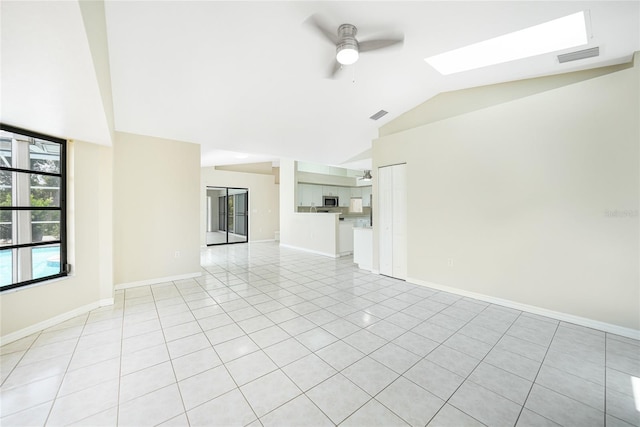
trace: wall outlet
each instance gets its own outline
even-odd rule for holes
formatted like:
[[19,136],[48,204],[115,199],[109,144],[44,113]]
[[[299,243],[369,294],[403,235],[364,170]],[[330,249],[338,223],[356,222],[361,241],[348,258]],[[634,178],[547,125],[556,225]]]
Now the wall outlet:
[[180,258],[181,254],[181,252],[179,251],[175,251],[174,256],[174,258]]
[[447,261],[447,265],[448,267],[452,267],[454,266],[454,262],[453,258],[448,258]]

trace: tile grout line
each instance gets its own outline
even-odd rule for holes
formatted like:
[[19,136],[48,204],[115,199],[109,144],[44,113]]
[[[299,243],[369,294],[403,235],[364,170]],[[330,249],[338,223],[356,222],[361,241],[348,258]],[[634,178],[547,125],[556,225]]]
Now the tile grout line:
[[[122,290],[122,321],[121,332],[120,349],[118,371],[118,388],[117,399],[116,422],[116,426],[119,425],[120,417],[120,393],[122,373],[123,343],[124,345],[125,313],[126,290]],[[114,295],[114,301],[115,299],[115,293]]]
[[[307,396],[307,392],[301,389],[300,388],[293,380],[283,369],[284,366],[288,366],[302,359],[303,358],[308,356],[304,356],[293,361],[282,367],[277,364],[271,357],[271,356],[262,349],[262,347],[258,346],[271,361],[278,368],[275,370],[278,370],[284,374],[298,389],[300,389],[301,393],[288,400],[289,401],[284,402],[263,415],[263,417],[268,415],[283,406],[301,396],[305,396],[318,410],[330,420],[333,422],[329,416],[310,398]],[[336,372],[332,375],[319,383],[314,385],[310,390],[327,381],[340,373],[341,372],[336,370]],[[285,331],[289,336],[290,338],[287,339],[293,339],[308,350],[311,350],[302,343],[294,336]],[[327,331],[319,325],[314,322],[311,322],[315,324],[316,329],[317,328],[319,328],[333,336],[329,331]],[[311,354],[315,355],[315,356],[320,358],[325,364],[326,362],[321,357],[316,354],[317,349],[316,351],[311,351],[310,355]],[[267,375],[271,373],[276,371],[274,370],[257,378],[251,381],[254,381]],[[361,389],[358,385],[353,383],[349,378],[345,377],[345,378],[353,384],[360,389]],[[320,309],[314,311],[326,310],[326,308],[318,308]],[[324,346],[317,350],[324,348],[332,344],[328,344],[327,346]],[[296,318],[300,317],[304,317],[304,315],[298,315]],[[259,422],[261,417],[257,417],[257,413],[256,416]],[[349,414],[345,419],[349,417],[352,414]],[[310,302],[312,301],[306,300],[304,301],[306,302]],[[238,388],[242,394],[242,392],[239,386]],[[368,395],[368,393],[367,393],[363,390],[364,393]],[[280,324],[278,323],[274,324],[276,325],[276,326]],[[372,399],[369,399],[365,404],[370,400]],[[249,403],[249,406],[253,409]],[[233,359],[235,360],[239,359],[238,357],[237,359]],[[280,322],[280,323],[284,323],[285,322]],[[288,320],[292,320],[294,319],[290,319]],[[342,340],[340,339],[338,338],[338,340]],[[243,396],[244,398],[244,394],[243,392]],[[355,410],[357,411],[359,408]],[[247,336],[249,336],[248,333]],[[233,378],[231,375],[230,376]],[[234,381],[235,383],[235,378]],[[246,401],[246,396],[245,399]],[[255,415],[255,410],[254,413]]]
[[52,404],[50,408],[47,416],[45,419],[44,425],[47,424],[55,406],[57,400],[65,378],[68,372],[69,366],[70,366],[81,339],[89,317],[89,312],[86,315],[85,321],[82,326],[82,329],[78,337],[70,358],[66,368],[59,386],[54,396]]
[[[211,342],[211,341],[207,335],[203,330],[203,333],[205,337],[209,343],[212,349],[220,360],[221,362],[221,366],[223,366],[225,370],[236,386],[236,388],[240,393],[242,396],[245,402],[251,410],[258,421],[262,424],[260,421],[260,418],[255,411],[255,410],[238,384],[236,380],[231,373],[226,365],[226,362],[223,361],[215,347]],[[203,288],[204,291],[216,302],[227,316],[228,316],[228,312],[211,296],[207,290]],[[229,390],[221,395],[213,398],[197,406],[200,406],[218,398],[219,397],[231,392],[234,390]],[[260,351],[262,348],[254,342],[252,338],[248,334],[244,333],[255,345],[259,347]],[[237,325],[240,329],[244,331],[237,323],[234,319],[229,316],[234,323],[233,324]],[[238,296],[246,302],[247,302],[242,296],[238,295]],[[244,356],[240,356],[240,357],[231,360],[235,360],[240,358]],[[189,309],[190,310],[192,315],[193,315],[190,306]],[[248,354],[252,354],[256,352],[252,352]],[[228,287],[225,283],[225,287],[227,287],[228,289]],[[202,288],[201,284],[198,285]],[[253,307],[252,303],[250,307]],[[229,340],[228,340],[224,342],[231,341]],[[195,406],[194,408],[191,409],[195,409]],[[214,369],[216,368],[211,368]]]
[[[407,334],[409,332],[418,333],[413,331],[419,326],[438,315],[445,315],[460,320],[464,320],[443,312],[458,302],[464,300],[464,298],[459,298],[451,303],[444,303],[444,307],[432,314],[427,318],[417,317],[413,314],[404,313],[405,310],[411,307],[418,306],[420,302],[428,300],[439,294],[446,295],[446,292],[436,292],[426,297],[422,295],[414,295],[420,300],[401,309],[396,308],[402,304],[391,304],[391,300],[397,300],[405,302],[410,302],[398,297],[411,294],[411,289],[392,294],[388,293],[379,293],[380,289],[384,289],[388,282],[381,280],[369,281],[364,279],[364,277],[373,277],[372,275],[347,277],[347,272],[352,270],[343,262],[338,261],[334,262],[323,262],[321,266],[317,266],[313,261],[299,259],[288,253],[283,256],[273,256],[269,255],[268,261],[264,261],[261,257],[257,268],[263,276],[251,272],[251,261],[247,259],[240,259],[241,255],[232,259],[227,265],[228,269],[218,266],[209,266],[211,271],[202,266],[203,274],[194,280],[195,284],[207,295],[213,299],[225,315],[237,310],[226,311],[222,305],[216,301],[217,297],[213,297],[209,294],[209,290],[205,288],[206,282],[200,283],[200,279],[204,277],[212,277],[217,283],[223,286],[215,289],[226,289],[228,295],[232,294],[238,297],[227,301],[241,300],[255,308],[253,303],[248,301],[252,296],[264,295],[272,301],[280,302],[277,297],[277,293],[282,291],[284,295],[282,299],[288,299],[288,303],[281,303],[284,309],[292,310],[291,307],[298,304],[307,303],[313,304],[313,301],[326,298],[330,298],[336,301],[336,303],[321,307],[311,312],[302,314],[295,310],[296,317],[279,323],[273,322],[275,324],[257,330],[250,333],[258,332],[273,326],[277,326],[281,331],[283,329],[280,325],[290,320],[299,319],[306,319],[307,315],[321,310],[330,313],[337,318],[329,322],[325,322],[321,325],[313,322],[314,327],[326,332],[333,336],[333,334],[326,329],[327,325],[335,321],[340,320],[349,322],[357,327],[356,331],[349,334],[341,338],[336,337],[336,341],[313,351],[309,352],[327,363],[317,352],[337,342],[341,342],[347,345],[352,346],[347,342],[344,339],[363,330],[364,329],[383,340],[384,344],[369,352],[365,353],[363,357],[352,363],[344,367],[339,372],[338,370],[329,377],[309,389],[310,390],[342,372],[349,367],[366,357],[372,357],[371,355],[383,347],[390,343],[394,343],[394,340]],[[418,360],[401,373],[391,369],[397,376],[395,380],[388,384],[374,395],[367,400],[359,407],[348,415],[345,420],[352,416],[373,400],[391,385],[401,377],[405,378],[404,374],[422,361],[426,360],[431,353],[442,347],[456,351],[460,351],[463,355],[476,358],[465,351],[454,348],[446,344],[453,336],[458,335],[465,338],[472,338],[460,330],[477,318],[481,313],[485,312],[494,306],[500,308],[499,305],[490,304],[485,306],[480,312],[476,313],[472,310],[467,310],[475,315],[469,319],[461,326],[454,330],[452,335],[450,335],[441,342],[440,342],[428,353],[424,356],[420,356]],[[374,324],[383,321],[391,323],[389,324],[404,330],[399,336],[389,339],[374,332],[368,329],[371,325],[362,325],[347,317],[359,312],[365,312],[370,308],[378,305],[382,308],[386,308],[393,312],[383,317],[373,316],[378,319]],[[510,322],[509,326],[491,347],[491,348],[463,380],[461,384],[455,390],[431,419],[430,422],[448,403],[451,398],[463,384],[469,381],[486,390],[493,391],[480,384],[469,380],[470,377],[493,349],[495,349],[502,340],[516,324],[519,319],[527,317],[525,312],[519,312],[518,316]],[[546,346],[543,358],[539,363],[538,369],[529,389],[523,404],[518,404],[520,408],[516,422],[519,420],[525,408],[525,404],[529,398],[536,381],[541,371],[543,365],[548,356],[555,338],[560,336],[558,333],[563,325],[556,322],[554,332],[550,342]],[[88,328],[90,314],[84,319],[84,323],[82,329],[73,349],[70,360],[68,364],[60,385],[49,410],[46,421],[51,417],[55,403],[58,399],[61,388],[74,356],[78,350],[80,342]],[[268,314],[258,310],[260,314],[244,319],[237,321],[229,316],[230,321],[243,332],[243,336],[248,337],[250,341],[257,345],[258,349],[254,352],[249,353],[228,361],[230,362],[234,361],[253,353],[260,351],[264,352],[269,360],[273,362],[271,356],[265,352],[263,347],[257,344],[247,331],[239,324],[241,322],[255,318],[259,316],[263,316],[271,320],[267,315]],[[410,328],[406,329],[405,323],[401,326],[386,319],[398,313],[402,313],[411,317],[414,317],[421,322]],[[120,393],[120,383],[122,368],[122,360],[123,354],[122,347],[124,339],[124,323],[125,309],[123,306],[121,315],[124,321],[120,327],[121,331],[120,344],[118,394],[118,409],[116,415],[116,421],[118,420],[120,407],[119,403]],[[153,293],[153,289],[150,286],[151,296],[162,334],[167,352],[169,343],[167,342],[164,328],[161,323],[160,308],[158,305],[157,295]],[[171,282],[181,299],[182,303],[186,303],[187,308],[192,316],[194,309],[189,304],[193,301],[198,301],[198,299],[193,299],[187,302],[187,299],[191,293],[183,294],[178,286],[175,282]],[[331,269],[332,279],[306,281],[313,277],[312,271],[324,271],[326,273],[325,269]],[[302,394],[299,394],[266,413],[261,417],[264,417],[269,414],[288,404],[293,400],[302,395],[309,399],[320,412],[326,416],[326,414],[308,397],[306,392],[302,391]],[[246,398],[235,380],[226,366],[226,362],[224,362],[220,359],[221,365],[225,366],[226,372],[232,379],[237,388],[243,396],[245,401],[252,410],[259,424],[263,422],[257,415]],[[39,331],[35,340],[29,344],[29,347],[10,371],[3,383],[9,378],[31,348],[44,331]],[[604,403],[604,415],[606,424],[606,395],[607,389],[606,385],[607,375],[607,342],[608,336],[605,332],[605,383],[604,388],[605,392]],[[341,314],[346,311],[336,307],[337,314],[327,309],[343,303],[356,310],[347,315]],[[316,297],[312,299],[307,299],[307,297],[299,297],[300,294],[308,292],[302,288],[314,290],[311,285],[317,286],[319,295],[312,295]],[[274,363],[277,369],[266,374],[279,370],[294,384],[299,387],[282,369],[301,359],[299,358],[281,367]],[[210,346],[219,357],[217,352],[200,324],[199,319],[194,319],[198,325],[200,330],[197,334],[203,333],[209,342]],[[539,387],[543,387],[563,395],[567,398],[589,407],[590,405],[584,403],[553,389],[539,385]],[[518,326],[531,331],[539,331],[538,327],[530,327],[529,323],[524,325],[520,324]],[[298,335],[293,335],[286,330],[284,330],[285,334],[289,339],[293,338],[297,343],[302,343],[296,337]],[[376,293],[379,297],[374,300],[370,300],[362,296]],[[271,263],[279,263],[286,264],[286,268],[282,267],[277,267],[269,268]],[[296,276],[295,270],[298,266],[309,274],[300,274]],[[558,367],[563,373],[582,379],[582,377],[575,375]],[[348,381],[360,389],[361,387],[343,374],[342,374]],[[388,408],[384,404],[379,403],[384,407],[404,421],[403,418]],[[197,406],[200,406],[232,391],[231,390]],[[432,392],[408,379],[406,379],[421,388],[432,394]],[[342,285],[343,280],[346,284],[351,279],[351,286],[346,286]],[[177,385],[178,383],[175,369],[173,369],[173,374]],[[296,297],[303,299],[297,302],[291,303]],[[195,335],[196,334],[190,334],[183,337],[177,338],[176,340]],[[508,353],[511,353],[512,348],[502,349]],[[371,304],[363,308],[364,300]],[[169,352],[169,360],[173,366],[173,359]],[[185,415],[186,417],[186,409],[183,399],[182,403]],[[255,285],[251,283],[252,280],[262,282]],[[425,339],[431,339],[420,334],[417,335]],[[399,346],[410,353],[415,354],[411,351],[401,346]],[[388,368],[390,367],[382,362],[377,362]],[[181,325],[187,322],[169,326],[171,327]],[[491,365],[498,369],[505,370],[498,366]],[[528,339],[523,340],[529,343],[534,343]],[[349,302],[345,302],[345,297],[349,297]],[[268,346],[275,345],[283,341],[279,341]],[[258,256],[262,257],[267,255],[259,253]],[[252,380],[253,381],[263,377],[262,375]],[[498,331],[491,328],[486,329],[496,332]],[[442,368],[451,372],[449,368],[443,367]],[[26,411],[36,406],[31,406],[24,411]],[[348,291],[354,291],[359,288],[358,293]],[[516,338],[523,339],[513,335],[508,335]],[[505,371],[517,376],[520,377],[520,375]],[[299,280],[305,282],[295,284]],[[183,289],[191,289],[190,285]],[[389,301],[390,305],[382,304]],[[530,360],[527,356],[519,355]],[[294,288],[296,288],[295,292],[290,291]],[[180,417],[178,415],[169,419]],[[432,300],[435,302],[443,303],[436,300]],[[437,362],[431,362],[439,366]],[[264,286],[265,291],[260,288]],[[309,350],[304,344],[302,346]],[[512,401],[509,397],[505,399]],[[178,387],[179,393],[181,393],[179,386]],[[218,270],[223,268],[223,272]],[[503,397],[501,393],[496,393]],[[282,270],[286,271],[283,275]],[[269,312],[270,313],[278,310],[274,310]],[[370,396],[365,390],[366,395]],[[400,289],[394,289],[394,292]],[[122,296],[125,297],[125,291]],[[378,298],[384,296],[384,299]],[[441,323],[435,323],[437,326]],[[478,326],[484,326],[480,323]],[[187,354],[195,353],[193,351]],[[210,272],[215,270],[215,273]],[[144,313],[144,310],[139,313]],[[97,385],[93,384],[90,387]],[[222,343],[229,341],[227,340]]]
[[[20,350],[16,351],[16,352],[23,351],[24,351],[24,353],[19,359],[14,366],[9,372],[6,377],[2,382],[0,385],[0,387],[4,386],[4,385],[14,371],[26,355],[31,349],[37,340],[42,334],[45,330],[41,330],[36,332],[37,334],[36,338],[33,340],[25,350]],[[0,355],[0,360],[5,355],[3,354],[4,355]],[[10,352],[12,353],[8,353],[6,354],[16,353],[14,352]],[[6,345],[10,345],[12,343],[10,343]]]
[[[7,381],[13,372],[20,364],[29,351],[40,337],[45,330],[40,331],[36,332],[38,334],[28,347],[24,350],[12,351],[12,352],[6,354],[17,353],[21,351],[24,351],[24,353],[18,360],[14,366],[9,372],[4,380],[0,385],[1,388]],[[0,355],[0,360],[2,360],[2,357],[5,356],[4,354]],[[6,345],[13,344],[10,343]]]
[[[554,330],[554,332],[545,351],[545,353],[540,363],[540,365],[533,380],[526,397],[521,407],[517,418],[516,419],[516,425],[519,420],[525,408],[525,406],[536,383],[537,378],[543,366],[554,338],[555,337],[560,326],[560,322],[559,321]],[[529,410],[546,419],[548,418],[536,412],[529,409]],[[551,420],[549,421],[556,422]]]
[[[187,419],[187,423],[190,425],[184,400],[181,389],[180,389],[174,367],[172,358],[169,349],[167,340],[161,318],[160,313],[158,310],[157,302],[155,294],[154,294],[152,285],[149,286],[155,310],[158,317],[158,322],[159,322],[165,346],[171,367],[176,388],[180,397],[185,416]],[[171,419],[181,415],[179,414],[166,420],[161,421],[160,424]],[[160,390],[165,387],[162,387],[145,394],[149,394],[158,390]],[[178,289],[174,281],[171,281],[172,285]],[[184,298],[182,294],[180,295],[184,302]],[[139,396],[131,400],[139,398]],[[159,365],[159,363],[153,366]],[[198,325],[201,329],[199,323]]]
[[[331,420],[328,416],[328,415],[324,413],[321,408],[318,407],[314,401],[307,396],[306,397],[306,392],[299,387],[293,380],[283,369],[283,367],[288,366],[302,359],[303,358],[309,356],[303,356],[283,366],[282,367],[277,364],[267,352],[265,352],[263,348],[253,341],[253,339],[248,335],[250,334],[245,334],[261,349],[258,351],[262,351],[271,362],[276,366],[276,370],[270,372],[254,379],[248,383],[247,384],[265,376],[276,371],[280,371],[288,379],[299,389],[301,393],[286,401],[266,413],[261,416],[263,417],[258,417],[254,410],[254,414],[256,415],[258,421],[262,424],[261,418],[266,416],[272,413],[277,410],[281,407],[296,399],[301,396],[304,396],[317,408],[330,420]],[[287,331],[278,326],[280,324],[274,322],[274,325],[277,326],[287,334],[290,337],[286,339],[293,339],[308,350],[309,350],[304,344],[300,343],[296,338]],[[246,401],[246,397],[238,385],[238,389],[242,394]],[[288,320],[292,320],[303,316],[297,313],[295,313],[299,315],[294,318]],[[249,402],[247,401],[247,402],[252,409],[253,411],[253,408]],[[309,354],[314,354],[315,356],[315,354],[314,350]],[[318,311],[322,309],[323,308],[319,308],[319,309],[314,311]],[[232,360],[236,360],[244,356],[240,357]],[[335,372],[337,373],[331,376],[332,377],[337,374],[339,372]],[[305,302],[309,302],[311,301],[305,300]],[[316,327],[320,327],[320,326],[316,324]],[[266,316],[266,314],[262,313],[261,314]],[[277,343],[272,344],[276,346]],[[282,342],[287,340],[282,340],[284,341],[279,341]],[[281,322],[279,323],[283,323],[285,322]],[[320,357],[318,356],[316,355],[316,357]],[[328,378],[324,380],[328,380]],[[278,310],[273,310],[276,311]],[[230,376],[233,378],[231,375]]]
[[[484,425],[481,421],[452,404],[449,403],[450,400],[460,388],[468,379],[477,368],[484,360],[487,356],[495,347],[500,340],[506,333],[506,330],[498,340],[494,343],[492,347],[478,363],[474,368],[463,380],[450,395],[446,400],[444,398],[444,404],[431,418],[427,423],[427,426],[435,419],[440,412],[444,408],[448,405],[450,405],[471,418],[479,422]],[[427,356],[441,346],[445,344],[446,340],[447,340],[465,326],[472,322],[475,319],[482,313],[488,310],[493,304],[488,304],[484,309],[479,312],[472,318],[468,321],[453,334],[422,358],[421,361],[426,360],[437,365],[446,370],[452,373],[461,377],[462,376],[438,364],[427,359]],[[412,379],[406,378],[410,381]],[[418,383],[417,385],[421,387]],[[426,391],[430,392],[429,390]]]
[[[400,374],[383,364],[382,365],[389,369],[396,374],[398,374],[398,376],[395,380],[388,384],[386,386],[373,396],[371,395],[348,377],[341,372],[354,365],[360,361],[367,357],[371,357],[370,355],[386,345],[393,342],[396,339],[412,331],[416,327],[424,322],[420,322],[420,323],[412,328],[408,329],[397,337],[391,340],[389,340],[374,333],[375,332],[367,331],[386,341],[385,344],[375,349],[368,353],[362,353],[365,355],[363,357],[346,366],[335,374],[312,387],[314,388],[338,374],[342,374],[343,377],[361,390],[370,397],[370,398],[352,412],[347,415],[341,422],[343,422],[357,412],[363,407],[373,400],[380,404],[395,415],[399,417],[402,421],[408,424],[406,420],[401,416],[376,399],[374,398],[381,393],[401,377],[409,370],[418,363],[426,358],[426,356],[432,352],[430,352],[423,356],[419,359],[402,373]],[[341,338],[337,339],[348,345],[351,345],[347,342],[343,339],[360,331],[358,331]],[[428,297],[423,297],[421,300],[405,308],[418,304],[419,302],[430,298]],[[447,308],[443,308],[441,310],[436,312],[429,317],[430,318],[441,312]],[[395,297],[389,297],[382,301],[374,304],[373,305],[379,304]],[[401,346],[398,346],[413,354],[416,354],[411,351]],[[393,315],[392,313],[384,318],[380,318],[383,320]],[[388,321],[390,323],[398,327],[405,328],[403,327]],[[393,314],[395,314],[400,312],[405,309],[399,310],[394,310],[397,312]],[[431,351],[433,351],[441,345],[442,343],[436,347]],[[379,363],[376,359],[373,358],[371,359]],[[361,328],[361,330],[365,330],[368,328]],[[395,295],[400,295],[409,291]],[[453,304],[451,304],[446,306],[449,307]],[[434,394],[427,390],[426,391],[432,394]],[[356,350],[361,351],[357,347]],[[416,384],[418,386],[422,388],[421,386]],[[423,320],[426,321],[428,318]],[[467,323],[472,320],[470,319]],[[321,348],[329,347],[327,346]],[[417,334],[421,336],[423,335]],[[316,356],[321,358],[320,356]],[[310,399],[312,402],[314,401]]]
[[607,369],[607,351],[608,337],[608,333],[605,332],[604,339],[604,397],[603,395],[604,400],[603,404],[604,414],[604,427],[608,426],[607,425]]
[[[367,404],[370,400],[375,400],[384,407],[397,416],[402,420],[405,422],[407,422],[402,416],[396,413],[390,408],[389,408],[383,403],[376,399],[374,398],[379,395],[391,385],[401,377],[409,381],[427,392],[433,395],[437,398],[440,398],[434,394],[420,385],[415,383],[410,379],[403,376],[407,372],[419,363],[424,360],[426,360],[439,366],[441,366],[440,365],[434,362],[432,362],[426,359],[428,355],[439,348],[444,345],[446,347],[451,349],[455,351],[459,351],[455,349],[453,349],[445,345],[445,343],[452,335],[440,343],[430,351],[426,354],[424,356],[420,356],[420,358],[402,373],[393,381],[386,386],[381,390],[368,401],[363,405],[355,411],[348,416],[350,416],[354,414],[356,412],[363,406]],[[454,302],[450,304],[442,303],[438,301],[435,301],[446,306],[437,311],[427,318],[425,319],[415,326],[409,329],[405,330],[406,331],[397,337],[391,340],[387,340],[386,346],[389,343],[393,343],[394,340],[401,337],[401,336],[405,335],[409,332],[411,332],[417,327],[422,324],[426,322],[431,318],[439,314],[443,314],[442,312],[448,308],[452,307],[455,302],[459,301],[463,298],[459,298]],[[456,333],[461,329],[468,324],[474,319],[481,313],[491,306],[492,305],[486,305],[483,310],[477,313],[472,317],[464,323],[464,325],[457,329],[454,333],[455,334]],[[396,314],[404,310],[409,307],[417,305],[420,301],[424,301],[425,300],[430,299],[430,296],[429,297],[424,297],[419,301],[404,308],[399,310],[396,310]],[[427,424],[433,420],[433,418],[435,418],[442,408],[444,408],[448,402],[448,398],[445,402],[444,400],[444,405],[437,411],[429,421]],[[369,358],[371,353],[372,355],[375,351],[379,350],[377,349],[364,356]],[[413,354],[417,354],[401,346],[400,347],[402,348],[407,351],[408,351]],[[418,335],[426,339],[430,339],[429,338],[425,337],[420,334],[416,333]],[[441,292],[437,292],[437,293],[430,295],[432,296],[436,295]],[[450,370],[444,367],[440,367],[442,368],[448,371]],[[458,388],[466,381],[466,377],[465,379]],[[465,413],[467,415],[475,419],[475,418],[470,415]],[[397,295],[400,295],[408,292],[410,291],[408,291]],[[451,372],[456,375],[458,375],[457,373],[450,371]],[[470,356],[463,352],[460,352],[468,356]],[[394,324],[396,326],[401,327],[400,325]],[[455,390],[452,394],[452,397],[454,393],[455,395]],[[396,371],[391,370],[395,373],[397,373]],[[380,338],[382,338],[386,340],[386,338],[382,337]],[[386,317],[389,317],[393,315],[390,315]],[[356,363],[358,362],[354,362],[352,365]],[[467,377],[468,379],[468,376],[472,374],[470,373]],[[385,366],[386,367],[387,366],[383,364],[383,366]],[[396,297],[392,297],[390,298],[394,298]],[[445,328],[443,329],[447,329],[449,328]],[[393,322],[389,322],[392,323],[393,325]],[[345,378],[349,379],[348,377]],[[495,348],[495,343],[494,346]]]

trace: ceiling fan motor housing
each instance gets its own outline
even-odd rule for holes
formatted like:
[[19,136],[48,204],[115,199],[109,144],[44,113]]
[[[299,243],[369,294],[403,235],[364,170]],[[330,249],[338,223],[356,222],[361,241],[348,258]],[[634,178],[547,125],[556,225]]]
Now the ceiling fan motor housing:
[[356,62],[359,56],[359,48],[358,43],[355,37],[357,33],[357,29],[354,25],[348,24],[342,24],[338,29],[338,34],[339,42],[336,47],[336,57],[339,63],[343,65],[350,65]]

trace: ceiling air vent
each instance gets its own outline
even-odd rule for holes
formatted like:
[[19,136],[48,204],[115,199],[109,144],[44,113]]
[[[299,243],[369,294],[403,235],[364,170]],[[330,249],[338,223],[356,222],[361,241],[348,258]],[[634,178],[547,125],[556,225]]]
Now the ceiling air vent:
[[599,47],[594,47],[587,49],[578,51],[559,55],[558,56],[559,63],[563,63],[578,60],[599,56]]
[[374,121],[379,119],[387,114],[388,114],[388,112],[384,110],[381,110],[370,116],[370,119],[374,120]]

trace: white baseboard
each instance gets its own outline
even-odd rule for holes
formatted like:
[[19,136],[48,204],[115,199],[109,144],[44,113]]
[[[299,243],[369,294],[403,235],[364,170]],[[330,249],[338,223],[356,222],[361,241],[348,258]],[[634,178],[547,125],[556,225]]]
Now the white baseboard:
[[359,269],[370,272],[374,273],[371,265],[362,264],[358,263],[356,263]]
[[281,243],[278,245],[285,248],[299,250],[305,252],[321,255],[333,258],[338,258],[338,255],[309,249]]
[[277,240],[273,239],[265,239],[261,240],[249,240],[249,243],[259,243],[270,242],[274,242]]
[[415,284],[463,296],[468,297],[522,311],[547,317],[566,322],[634,339],[640,340],[640,330],[637,330],[599,321],[539,307],[499,298],[455,288],[413,278],[407,278],[406,281]]
[[[42,321],[30,326],[14,332],[1,337],[0,338],[0,345],[4,345],[13,342],[30,335],[71,319],[107,304],[102,304],[110,299],[105,299],[93,303],[82,306],[68,312],[61,314],[49,319]],[[111,304],[113,304],[113,298],[111,298]]]
[[115,286],[115,290],[120,290],[137,287],[150,285],[175,281],[200,277],[203,273],[199,272],[197,273],[191,273],[180,275],[163,277],[161,278],[149,279],[140,281],[132,282],[117,284]]
[[112,305],[114,304],[114,298],[112,297],[110,298],[102,299],[98,301],[99,308],[100,307],[102,307]]

